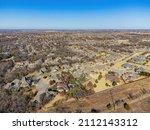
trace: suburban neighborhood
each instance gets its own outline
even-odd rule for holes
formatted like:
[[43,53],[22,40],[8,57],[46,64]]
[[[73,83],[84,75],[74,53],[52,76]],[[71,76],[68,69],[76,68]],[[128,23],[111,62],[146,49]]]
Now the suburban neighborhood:
[[[0,94],[2,97],[1,102],[4,106],[8,104],[13,105],[8,102],[5,102],[5,97],[10,96],[9,94],[23,97],[14,105],[14,109],[5,109],[4,107],[0,107],[0,112],[6,111],[7,112],[74,112],[84,112],[84,110],[77,110],[71,111],[68,107],[61,108],[60,104],[70,104],[79,102],[87,98],[94,97],[96,94],[112,90],[118,88],[122,93],[121,87],[125,89],[126,84],[130,88],[135,87],[137,83],[143,80],[146,85],[148,86],[142,85],[140,89],[144,91],[150,91],[150,37],[150,33],[143,31],[109,31],[47,31],[27,31],[1,32],[0,39],[0,84],[1,92],[10,93],[7,95]],[[111,104],[107,103],[99,111],[103,112],[104,107],[105,108],[111,109]],[[120,99],[115,103],[122,104],[126,103],[125,100]],[[91,110],[85,112],[96,111],[93,104]],[[22,106],[18,109],[19,102],[22,102]],[[135,86],[131,86],[134,82]],[[14,98],[11,99],[13,103]]]

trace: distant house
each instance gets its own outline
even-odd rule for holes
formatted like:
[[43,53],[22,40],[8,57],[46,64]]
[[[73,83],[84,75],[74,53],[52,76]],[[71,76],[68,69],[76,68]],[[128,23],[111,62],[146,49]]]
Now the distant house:
[[67,84],[63,82],[58,82],[56,86],[58,91],[60,92],[65,91],[67,92],[68,90]]
[[141,56],[137,56],[132,58],[132,61],[139,64],[144,64],[146,60],[146,57],[142,55]]
[[76,87],[75,86],[74,84],[68,84],[67,86],[70,91],[72,89]]
[[138,78],[138,74],[134,72],[129,72],[125,75],[127,75],[127,79],[129,80]]
[[29,86],[33,86],[32,85],[34,81],[31,77],[25,77],[25,81],[27,82]]
[[144,68],[140,67],[140,68],[135,69],[135,72],[139,74],[139,73],[144,72]]
[[126,63],[121,66],[127,69],[133,69],[134,67],[134,65],[127,63]]
[[111,72],[115,73],[120,75],[120,76],[126,73],[125,71],[116,69],[112,69]]

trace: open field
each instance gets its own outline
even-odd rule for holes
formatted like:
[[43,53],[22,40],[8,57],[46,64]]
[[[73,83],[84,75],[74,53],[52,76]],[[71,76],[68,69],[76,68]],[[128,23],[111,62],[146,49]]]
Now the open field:
[[[44,112],[80,112],[92,112],[92,110],[95,110],[95,112],[150,112],[150,78],[146,78],[135,82],[124,85],[119,86],[115,87],[112,89],[108,89],[104,91],[100,92],[98,92],[90,96],[89,96],[77,101],[73,101],[65,103],[62,104],[50,109],[48,109]],[[125,109],[124,107],[124,103],[126,103],[130,106],[129,110]],[[114,104],[115,105],[108,109],[107,106],[109,103],[112,104]],[[123,99],[123,102],[120,102],[122,101]],[[117,103],[118,100],[118,105]]]

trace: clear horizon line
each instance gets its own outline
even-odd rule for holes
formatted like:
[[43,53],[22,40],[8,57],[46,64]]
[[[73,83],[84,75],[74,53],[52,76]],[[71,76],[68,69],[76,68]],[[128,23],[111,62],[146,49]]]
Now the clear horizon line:
[[150,28],[145,29],[143,28],[144,29],[140,28],[142,29],[137,28],[133,28],[121,29],[122,28],[118,29],[120,28],[114,29],[112,28],[108,29],[110,28],[106,29],[108,28],[100,29],[96,29],[92,28],[86,29],[73,29],[75,28],[70,29],[66,28],[66,29],[65,28],[55,29],[48,29],[42,28],[44,29],[40,28],[39,29],[37,28],[32,28],[34,29],[30,28],[24,28],[26,29],[22,28],[3,28],[5,29],[1,28],[0,29],[1,30],[146,30],[150,30]]

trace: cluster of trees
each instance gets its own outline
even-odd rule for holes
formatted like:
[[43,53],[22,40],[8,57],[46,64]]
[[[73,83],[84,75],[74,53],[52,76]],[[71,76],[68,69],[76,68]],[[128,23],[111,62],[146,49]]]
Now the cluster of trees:
[[33,111],[31,102],[30,102],[32,98],[36,95],[36,91],[34,94],[32,90],[26,88],[22,88],[18,91],[8,90],[4,89],[0,89],[0,113],[20,113],[31,112]]
[[2,86],[6,83],[4,79],[5,75],[9,69],[10,71],[14,66],[14,64],[12,60],[8,60],[10,61],[6,61],[0,62],[0,86]]
[[96,85],[99,81],[100,79],[101,81],[102,75],[101,71],[100,74],[99,74],[97,79],[95,80],[94,87],[97,87],[97,85]]
[[98,81],[99,80],[102,78],[102,74],[101,71],[98,77]]
[[140,75],[142,76],[146,76],[150,77],[150,72],[141,72]]
[[[116,104],[111,103],[113,104],[110,103],[106,105],[107,109],[110,110],[114,108]],[[123,108],[127,110],[130,110],[131,109],[128,103],[124,102],[126,103],[123,103]]]
[[117,84],[116,80],[115,82],[114,80],[112,83],[112,86],[116,86]]
[[109,87],[111,86],[107,83],[106,82],[105,86]]

